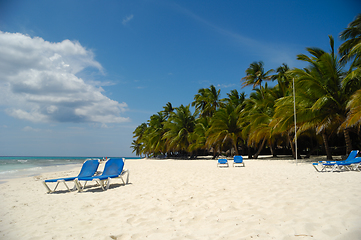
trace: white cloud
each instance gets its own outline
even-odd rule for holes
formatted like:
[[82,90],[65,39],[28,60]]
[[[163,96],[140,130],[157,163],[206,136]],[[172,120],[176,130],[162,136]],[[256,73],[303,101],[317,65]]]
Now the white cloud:
[[110,99],[102,94],[103,88],[88,84],[81,78],[75,75],[87,67],[92,67],[102,71],[102,65],[94,60],[94,54],[82,46],[79,42],[67,40],[61,42],[53,43],[44,40],[38,37],[33,38],[19,33],[8,33],[0,31],[0,104],[7,106],[6,112],[13,117],[34,122],[84,122],[117,123],[129,120],[119,115],[127,109],[127,104],[118,102]]
[[132,20],[134,16],[133,15],[132,13],[131,15],[130,15],[123,19],[122,24],[125,25],[131,20]]
[[217,87],[222,88],[233,88],[238,86],[238,85],[234,83],[229,83],[231,84],[217,84]]
[[40,130],[41,129],[36,129],[29,126],[27,126],[23,128],[23,131],[32,132],[39,132]]

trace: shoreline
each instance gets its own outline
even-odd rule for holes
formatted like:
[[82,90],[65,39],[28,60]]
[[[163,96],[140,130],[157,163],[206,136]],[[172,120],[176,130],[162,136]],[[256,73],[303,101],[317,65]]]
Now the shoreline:
[[[12,179],[24,178],[29,177],[35,177],[35,176],[53,172],[70,171],[68,170],[76,169],[80,170],[82,163],[73,163],[69,164],[64,164],[51,166],[37,167],[12,170],[8,172],[4,172],[0,173],[0,185]],[[134,157],[126,160],[127,161],[132,160],[156,160],[161,161],[161,160],[184,161],[204,161],[202,160],[211,161],[217,161],[218,158],[227,158],[227,160],[232,161],[234,157],[226,157],[220,156],[213,160],[213,156],[200,156],[196,159],[174,158],[140,158],[138,159]],[[282,155],[275,157],[271,155],[261,155],[256,159],[250,159],[249,160],[247,156],[243,156],[243,159],[249,161],[287,161],[296,163],[296,159],[293,159],[291,155]],[[298,159],[298,163],[310,163],[319,161],[326,160],[326,156],[323,155],[319,156],[313,156],[310,158],[306,158]],[[334,156],[334,161],[341,160],[343,156]]]
[[10,180],[14,179],[32,177],[43,174],[47,173],[56,172],[60,172],[70,170],[75,168],[79,168],[79,171],[82,164],[80,163],[74,163],[72,164],[66,164],[50,166],[38,167],[29,168],[13,170],[8,171],[0,174],[0,184],[1,184]]

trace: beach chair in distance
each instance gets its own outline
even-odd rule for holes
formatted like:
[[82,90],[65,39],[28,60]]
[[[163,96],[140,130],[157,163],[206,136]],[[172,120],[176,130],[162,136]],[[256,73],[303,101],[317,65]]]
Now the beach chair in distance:
[[328,170],[326,169],[331,169],[331,173],[332,172],[337,169],[336,165],[341,165],[345,164],[344,166],[348,165],[349,163],[354,164],[356,163],[354,162],[356,157],[359,152],[359,150],[352,150],[346,160],[340,161],[320,161],[316,163],[313,163],[313,167],[319,172],[325,172]]
[[355,166],[359,165],[361,162],[361,157],[356,157],[355,159],[347,161],[335,163],[331,171],[332,172],[336,171],[340,171],[349,170],[350,171],[355,169],[356,170]]
[[359,163],[352,164],[352,170],[357,171],[361,171],[361,162],[357,162]]
[[[83,164],[80,173],[75,177],[68,177],[64,178],[50,179],[43,181],[43,185],[47,188],[47,193],[54,193],[57,188],[59,184],[60,183],[64,183],[69,192],[71,190],[66,183],[66,182],[73,181],[78,178],[81,177],[90,177],[94,175],[97,171],[99,165],[99,161],[98,159],[96,160],[86,160]],[[56,181],[56,185],[54,189],[52,191],[51,189],[48,185],[48,183],[55,183]],[[76,189],[76,184],[74,183],[73,191],[74,190]]]
[[241,166],[245,167],[244,160],[243,162],[243,157],[241,156],[234,156],[233,167],[240,166]]
[[[129,183],[129,170],[125,169],[124,170],[124,165],[125,159],[115,158],[110,158],[105,164],[104,169],[102,174],[98,176],[88,177],[80,177],[75,179],[76,186],[79,192],[83,191],[88,181],[96,181],[97,184],[101,187],[103,191],[109,189],[111,179],[120,178],[122,181],[124,185]],[[127,177],[125,182],[123,178],[123,177],[126,173]],[[84,186],[82,186],[81,181],[85,181]]]
[[228,160],[226,159],[218,159],[217,163],[217,167],[229,167]]

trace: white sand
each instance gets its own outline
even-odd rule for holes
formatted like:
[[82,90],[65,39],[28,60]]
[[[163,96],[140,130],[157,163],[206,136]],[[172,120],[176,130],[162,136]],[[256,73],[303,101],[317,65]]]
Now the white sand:
[[[0,239],[158,239],[345,239],[361,239],[361,172],[323,173],[316,172],[310,163],[299,163],[297,167],[293,161],[245,160],[246,167],[232,168],[216,168],[216,160],[200,160],[192,161],[170,160],[127,160],[126,166],[130,171],[130,184],[123,186],[120,180],[116,180],[109,190],[104,192],[97,188],[89,188],[83,193],[61,191],[56,194],[47,194],[41,180],[63,176],[77,175],[79,169],[54,173],[45,173],[37,177],[14,179],[0,185],[1,202],[0,209]],[[60,190],[65,190],[65,186],[60,186]]]

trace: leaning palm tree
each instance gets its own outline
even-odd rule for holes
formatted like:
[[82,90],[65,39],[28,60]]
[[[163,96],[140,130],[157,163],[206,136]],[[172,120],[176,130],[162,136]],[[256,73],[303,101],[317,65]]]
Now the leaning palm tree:
[[260,62],[255,62],[251,63],[249,68],[247,68],[246,72],[246,76],[240,81],[243,81],[242,86],[245,87],[251,85],[253,85],[253,89],[255,89],[258,85],[261,89],[262,85],[262,81],[264,81],[271,80],[271,76],[269,74],[273,72],[275,70],[271,69],[266,72],[264,70],[263,64],[264,65],[262,61],[258,61]]

